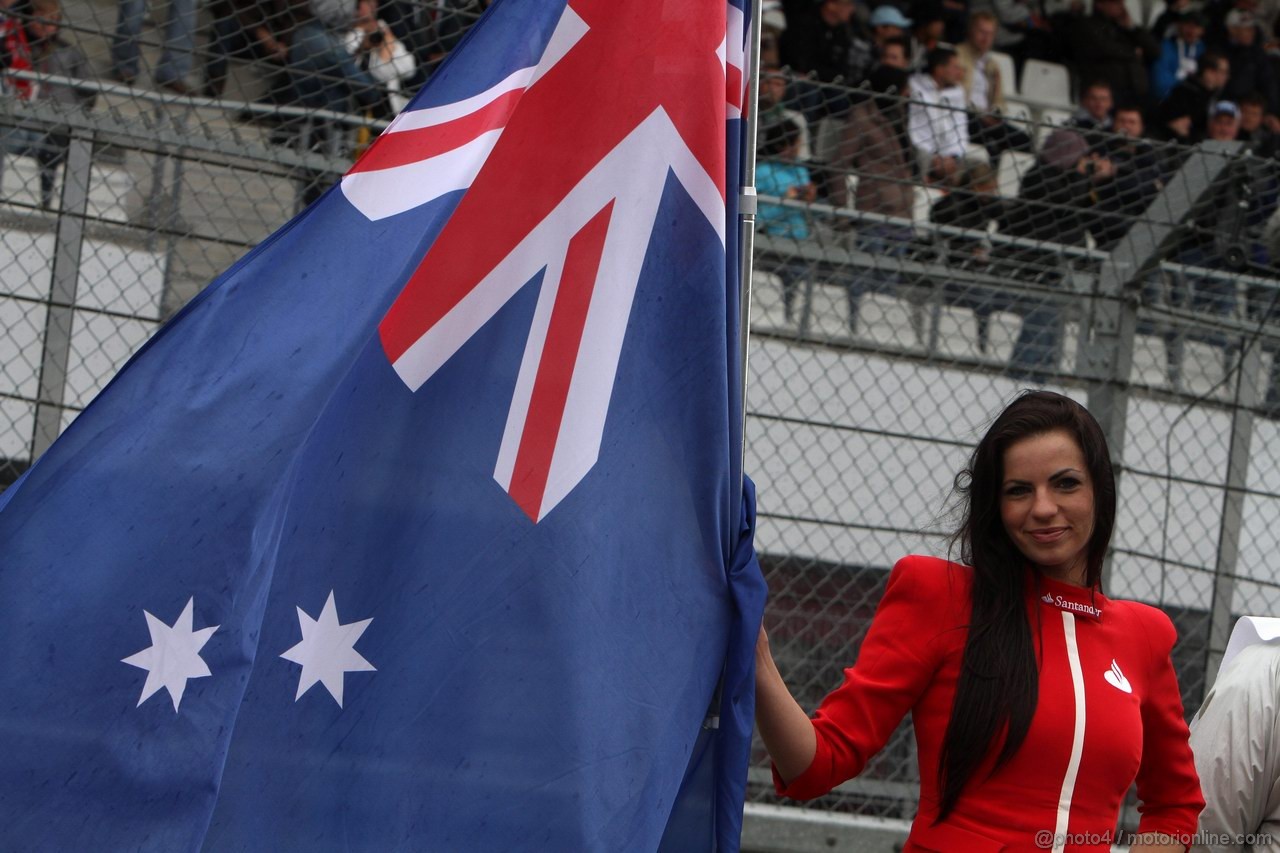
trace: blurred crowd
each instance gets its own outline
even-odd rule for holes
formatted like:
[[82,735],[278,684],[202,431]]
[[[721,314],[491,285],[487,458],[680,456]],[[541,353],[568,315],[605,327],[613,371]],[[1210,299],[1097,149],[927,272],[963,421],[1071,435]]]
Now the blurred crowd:
[[[271,125],[271,141],[306,148],[348,152],[362,140],[348,126],[313,117],[315,109],[389,120],[407,104],[411,96],[458,43],[492,0],[169,0],[163,3],[140,0],[117,0],[112,19],[65,22],[59,0],[0,0],[0,70],[40,72],[88,80],[97,76],[78,47],[58,34],[61,27],[107,37],[110,63],[99,71],[116,83],[176,94],[240,102],[251,97],[260,106],[238,112],[239,118]],[[0,153],[32,157],[40,164],[43,205],[51,206],[56,166],[65,156],[65,138],[14,128],[0,128]],[[49,99],[91,107],[95,90],[43,84],[8,75],[0,79],[3,95],[26,100]],[[332,176],[312,175],[303,201],[311,201]],[[239,67],[239,86],[228,91],[233,65]],[[301,108],[291,113],[278,107]]]
[[[1060,246],[1111,251],[1204,140],[1240,141],[1250,152],[1197,204],[1169,259],[1191,266],[1239,270],[1271,261],[1261,236],[1280,195],[1280,0],[765,0],[761,52],[759,189],[764,196],[849,209],[860,216],[822,222],[801,204],[762,204],[758,224],[764,234],[806,240],[814,227],[844,228],[852,245],[881,259],[877,269],[820,271],[843,280],[848,292],[850,330],[856,334],[863,294],[897,287],[892,263],[942,246],[952,267],[1061,286]],[[110,42],[108,75],[119,83],[237,102],[250,92],[267,107],[243,113],[258,117],[278,106],[378,117],[393,117],[463,37],[491,0],[120,0],[111,21],[82,22],[82,29],[102,32]],[[95,75],[81,51],[59,33],[69,26],[58,0],[0,0],[0,67],[88,79]],[[974,311],[978,351],[986,352],[991,314],[1011,310],[1024,318],[1011,363],[1032,376],[1057,368],[1062,317],[1001,293],[949,282],[947,298]],[[1151,281],[1150,297],[1197,311],[1270,316],[1273,301],[1253,293],[1240,300],[1230,282],[1190,277],[1179,282]],[[0,131],[0,149],[37,159],[46,207],[66,140],[9,127]],[[349,141],[320,121],[270,120],[274,141],[307,147]],[[7,96],[89,106],[94,92],[7,77],[2,82]],[[820,272],[794,258],[775,258],[787,321],[797,321],[796,296]],[[1167,339],[1170,382],[1178,383],[1181,340]],[[921,240],[920,222],[952,227],[945,239]],[[985,234],[1022,239],[1019,247],[981,237]],[[311,199],[328,178],[313,175]],[[1061,83],[1047,103],[1045,81]]]
[[[110,30],[110,79],[129,85],[146,85],[177,94],[224,97],[232,60],[249,63],[265,88],[267,103],[367,113],[384,118],[394,115],[457,43],[491,0],[280,0],[169,0],[165,4],[143,0],[118,0],[114,21],[80,22],[85,31]],[[0,0],[0,20],[6,21],[0,59],[4,68],[21,68],[25,65],[23,39],[58,4],[34,0]],[[146,46],[156,47],[154,62],[143,57]],[[144,32],[150,14],[156,30]]]
[[[920,220],[974,232],[927,242],[930,254],[942,243],[950,265],[1060,288],[1063,278],[1059,246],[1112,251],[1190,156],[1190,146],[1205,140],[1240,141],[1248,151],[1197,203],[1167,258],[1191,266],[1239,270],[1270,261],[1261,234],[1280,196],[1279,44],[1275,36],[1280,3],[1273,0],[1214,0],[1199,8],[1187,0],[1142,5],[1153,24],[1146,28],[1133,18],[1141,0],[1092,0],[1092,8],[1046,0],[920,0],[912,5],[863,5],[852,0],[787,0],[766,3],[762,56],[759,191],[764,195],[852,208],[867,216],[830,220],[828,227],[854,229],[853,246],[877,258],[876,268],[822,270],[789,259],[764,264],[781,278],[786,320],[792,321],[800,285],[816,276],[842,281],[848,291],[850,332],[857,333],[862,295],[895,288],[902,279],[885,260],[921,254]],[[1060,309],[957,282],[946,286],[948,299],[975,312],[978,350],[986,353],[989,316],[1000,310],[1023,315],[1009,367],[1022,375],[1039,379],[1058,369],[1062,337]],[[1223,315],[1245,308],[1250,316],[1273,313],[1271,295],[1251,291],[1247,305],[1237,306],[1235,284],[1205,277],[1174,280],[1153,277],[1144,295],[1155,301]],[[763,204],[759,218],[763,233],[805,240],[816,219],[795,205]],[[1061,74],[1063,97],[1055,104],[1036,100],[1031,72]],[[1166,335],[1169,382],[1179,383],[1183,339]],[[1024,239],[991,246],[990,233]],[[1212,340],[1230,354],[1231,342],[1224,338]]]

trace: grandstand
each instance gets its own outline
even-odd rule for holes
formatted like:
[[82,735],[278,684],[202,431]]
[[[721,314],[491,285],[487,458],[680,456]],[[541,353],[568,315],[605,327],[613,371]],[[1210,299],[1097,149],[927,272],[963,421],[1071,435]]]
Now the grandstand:
[[[945,554],[950,486],[987,419],[1022,386],[1048,386],[1086,402],[1106,429],[1119,465],[1122,507],[1106,582],[1108,594],[1155,603],[1169,612],[1181,634],[1175,653],[1187,710],[1199,706],[1236,615],[1276,610],[1280,593],[1271,563],[1280,517],[1280,288],[1267,237],[1280,189],[1276,151],[1234,117],[1234,138],[1189,139],[1161,129],[1156,104],[1114,103],[1105,122],[1090,122],[1080,96],[1087,77],[1069,61],[992,51],[1002,105],[998,111],[938,100],[848,75],[824,81],[787,61],[787,21],[774,16],[765,59],[786,82],[780,98],[761,112],[763,127],[791,121],[813,142],[804,159],[783,134],[762,134],[759,229],[754,260],[746,469],[760,487],[759,548],[772,592],[768,621],[780,665],[801,702],[812,708],[853,659],[893,560],[911,552]],[[142,63],[127,82],[112,64],[118,5],[106,0],[64,0],[62,38],[82,51],[96,76],[72,81],[35,70],[11,74],[0,123],[64,140],[66,154],[53,167],[52,197],[41,186],[49,164],[27,152],[4,155],[0,194],[0,488],[13,481],[155,330],[219,272],[286,221],[345,169],[387,118],[375,108],[278,97],[279,75],[299,74],[260,41],[233,51],[221,87],[206,88],[202,75],[220,32],[253,28],[217,2],[199,11],[194,60],[181,86],[161,85],[164,16],[141,30]],[[905,726],[863,776],[800,812],[777,807],[761,753],[753,767],[747,842],[760,850],[829,850],[828,838],[862,838],[866,849],[891,849],[915,809],[916,756]],[[457,42],[483,3],[385,2],[394,36],[417,58],[414,72],[397,81],[406,91],[421,82]],[[60,84],[94,94],[92,108],[14,95],[13,80]],[[916,144],[908,128],[982,127],[984,113],[1005,131]],[[1137,26],[1154,26],[1168,18],[1160,1],[1125,0],[1126,15]],[[1120,123],[1118,114],[1134,106],[1141,130]]]

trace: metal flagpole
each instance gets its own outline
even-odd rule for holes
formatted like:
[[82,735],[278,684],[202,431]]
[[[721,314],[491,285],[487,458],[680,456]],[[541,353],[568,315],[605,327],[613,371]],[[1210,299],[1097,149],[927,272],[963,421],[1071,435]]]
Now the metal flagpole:
[[743,106],[745,121],[742,179],[739,198],[740,232],[740,343],[741,443],[740,475],[737,494],[741,495],[745,470],[745,432],[748,368],[748,349],[751,313],[751,285],[757,198],[755,183],[760,54],[763,0],[751,0],[751,17],[749,37],[749,68],[748,87]]
[[[740,223],[740,342],[740,363],[741,425],[740,468],[736,494],[730,497],[740,500],[742,495],[745,459],[745,437],[747,358],[750,317],[750,289],[756,206],[755,176],[760,34],[762,15],[762,0],[751,0],[750,41],[748,63],[748,86],[743,105],[745,150],[742,164],[743,178],[738,199]],[[723,685],[723,672],[715,690],[703,727],[707,729],[718,729]],[[730,512],[727,520],[730,528],[728,541],[731,547],[736,541],[738,533],[738,517]]]

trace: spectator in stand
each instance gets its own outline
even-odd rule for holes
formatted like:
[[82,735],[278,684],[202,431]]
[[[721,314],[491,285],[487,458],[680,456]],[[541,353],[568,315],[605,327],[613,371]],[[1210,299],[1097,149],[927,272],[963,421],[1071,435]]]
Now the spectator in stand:
[[[62,11],[58,0],[31,0],[30,19],[25,23],[22,42],[27,52],[23,64],[36,73],[88,80],[94,76],[86,57],[80,49],[64,41],[59,34],[62,21]],[[29,156],[35,159],[39,168],[40,196],[42,205],[47,209],[54,207],[54,190],[57,166],[65,159],[69,141],[64,134],[21,128],[8,128],[0,130],[4,153]],[[91,109],[96,99],[96,91],[42,81],[33,83],[18,92],[21,99],[49,101],[68,109]]]
[[1237,8],[1228,13],[1225,20],[1227,39],[1222,51],[1230,65],[1231,72],[1230,77],[1222,90],[1222,98],[1235,101],[1255,92],[1260,93],[1264,97],[1268,111],[1274,114],[1280,110],[1280,92],[1264,46],[1264,39],[1251,13]]
[[[787,8],[788,25],[781,38],[780,45],[782,64],[818,83],[830,83],[839,79],[853,85],[864,78],[867,68],[873,60],[869,44],[858,32],[853,16],[855,9],[854,0],[821,0],[816,4],[806,7],[794,14]],[[815,126],[825,117],[842,113],[849,107],[849,99],[843,95],[798,79],[794,86],[798,101],[810,124]]]
[[1194,144],[1205,137],[1210,106],[1215,102],[1230,76],[1230,66],[1227,59],[1215,51],[1207,50],[1198,61],[1196,74],[1186,78],[1175,86],[1167,97],[1155,110],[1156,123],[1160,137],[1185,144]]
[[1104,80],[1095,80],[1085,84],[1080,97],[1079,106],[1065,126],[1081,131],[1092,150],[1096,150],[1105,144],[1112,126],[1112,110],[1114,102],[1111,86]]
[[1275,130],[1277,122],[1275,117],[1266,115],[1265,99],[1259,93],[1252,93],[1239,100],[1240,114],[1240,130],[1237,136],[1256,156],[1274,158],[1280,156],[1280,139]]
[[910,68],[909,55],[909,43],[906,37],[889,39],[881,48],[878,65],[906,71]]
[[357,0],[354,27],[345,36],[345,47],[356,59],[357,65],[381,85],[386,92],[386,99],[374,111],[374,118],[391,118],[398,114],[410,100],[402,91],[404,83],[412,77],[417,69],[415,58],[393,32],[388,23],[378,17],[378,0]]
[[[169,0],[161,60],[151,75],[157,85],[181,95],[193,94],[193,90],[185,80],[192,68],[195,32],[197,20],[196,0]],[[132,83],[138,75],[140,55],[139,40],[146,10],[144,0],[119,0],[117,24],[111,48],[112,76],[122,83]]]
[[796,72],[809,75],[820,82],[830,82],[839,78],[847,81],[860,79],[863,69],[852,66],[851,55],[856,35],[853,20],[855,5],[854,0],[822,0],[806,10],[806,15],[792,16],[788,10],[788,27],[782,34],[780,44],[782,63]]
[[367,71],[362,70],[343,44],[343,34],[354,25],[355,3],[350,0],[307,0],[307,14],[291,33],[288,45],[288,57],[299,101],[304,106],[341,112],[351,111],[353,99],[360,109],[375,109],[383,97],[377,81]]
[[[907,219],[911,218],[914,196],[912,164],[903,129],[904,101],[911,96],[907,72],[881,65],[868,79],[868,87],[873,95],[855,104],[842,131],[840,145],[833,166],[841,179],[831,193],[836,204],[847,204],[847,184],[842,178],[849,170],[859,178],[853,205],[860,212]],[[857,248],[878,257],[900,257],[907,252],[913,234],[910,225],[876,222],[860,222],[857,226]],[[848,285],[849,330],[856,334],[861,298],[865,292],[892,286],[893,276],[874,269],[855,272]]]
[[962,85],[970,112],[969,125],[970,138],[974,143],[985,147],[993,161],[1006,149],[1030,151],[1031,141],[1026,134],[1012,127],[999,116],[1006,106],[1000,69],[990,55],[994,42],[997,25],[994,15],[988,12],[977,12],[971,16],[966,40],[956,47],[956,54],[963,71]]
[[[954,268],[982,273],[990,272],[992,248],[991,241],[984,236],[1007,215],[1005,200],[996,195],[997,183],[996,174],[988,165],[978,163],[969,168],[964,186],[957,188],[933,205],[930,215],[932,222],[974,232],[975,236],[948,235],[944,239],[948,252],[948,265]],[[995,289],[967,283],[952,282],[947,285],[948,302],[971,310],[975,316],[977,348],[980,354],[987,354],[990,316],[1006,304]]]
[[[1266,264],[1267,254],[1258,235],[1276,207],[1277,169],[1275,161],[1256,157],[1236,158],[1207,192],[1198,197],[1188,219],[1188,230],[1177,241],[1177,262],[1190,266],[1219,270],[1239,270],[1251,264]],[[1237,283],[1229,279],[1187,275],[1176,289],[1174,300],[1183,309],[1205,314],[1232,315],[1237,307]],[[1235,141],[1240,129],[1240,110],[1233,102],[1223,100],[1214,103],[1208,125],[1207,138],[1216,141]],[[1177,388],[1182,351],[1182,335],[1170,335],[1166,342],[1171,372],[1171,383]],[[1203,342],[1223,349],[1228,369],[1238,347],[1236,339],[1220,333],[1199,336]],[[1246,305],[1250,316],[1255,315],[1261,306],[1258,292],[1251,289]]]
[[[758,193],[791,201],[812,202],[816,197],[816,189],[805,166],[795,161],[799,151],[800,134],[794,124],[783,122],[764,128],[762,152],[764,158],[757,164],[756,183]],[[759,230],[767,235],[788,238],[799,241],[808,239],[810,231],[806,210],[777,203],[760,203],[757,218]],[[765,267],[779,276],[782,282],[784,313],[787,323],[792,321],[794,296],[798,282],[812,272],[807,265],[790,259],[775,264],[766,262]]]
[[[0,67],[6,70],[31,71],[30,49],[23,18],[18,15],[18,0],[0,0]],[[32,82],[0,77],[0,91],[21,98],[30,98]]]
[[1207,138],[1216,141],[1236,141],[1240,131],[1240,109],[1234,102],[1226,100],[1219,100],[1213,106],[1208,124]]
[[420,0],[378,0],[377,16],[414,57],[415,65],[415,74],[402,80],[402,86],[419,85],[426,79],[419,72],[419,53],[425,58],[431,45],[424,43],[423,36],[430,27],[430,12]]
[[1135,219],[1143,215],[1167,181],[1162,157],[1155,146],[1144,138],[1145,128],[1141,110],[1135,105],[1121,105],[1115,109],[1112,127],[1113,133],[1103,145],[1102,155],[1110,162],[1114,178],[1097,186],[1097,206],[1101,215],[1091,230],[1099,248],[1108,251],[1125,235]]
[[[1082,247],[1096,215],[1093,210],[1098,186],[1112,180],[1115,172],[1110,161],[1090,152],[1088,144],[1080,132],[1065,128],[1054,131],[1042,146],[1037,164],[1025,177],[1017,200],[1010,205],[1000,233],[1047,243]],[[1057,369],[1061,351],[1063,317],[1058,301],[1023,297],[1016,302],[1016,309],[1022,316],[1022,324],[1010,358],[1009,371],[1016,377],[1043,382]],[[998,257],[1010,262],[1009,274],[1026,278],[1033,270],[1036,284],[1055,286],[1061,282],[1062,259],[1051,247],[1003,247]]]
[[[63,16],[59,0],[30,0],[30,19],[26,25],[26,29],[33,70],[43,74],[85,80],[93,79],[95,75],[84,53],[77,47],[64,40],[60,34]],[[68,108],[91,109],[96,100],[96,90],[65,85],[41,82],[34,87],[34,98],[53,102]]]
[[1205,42],[1213,49],[1219,49],[1227,42],[1226,18],[1232,10],[1237,9],[1250,13],[1255,13],[1258,8],[1257,0],[1206,0],[1201,5],[1201,10],[1205,17],[1206,23]]
[[879,5],[872,11],[868,23],[870,29],[872,41],[877,48],[881,48],[891,40],[900,39],[907,39],[908,30],[913,26],[913,21],[905,16],[898,7],[891,5]]
[[433,5],[434,18],[432,23],[431,48],[427,51],[426,65],[433,67],[443,60],[460,42],[478,18],[491,4],[494,0],[438,0]]
[[[1121,105],[1114,112],[1113,129],[1116,135],[1109,140],[1108,157],[1114,167],[1115,179],[1100,188],[1098,226],[1094,234],[1100,249],[1110,251],[1125,236],[1137,217],[1141,217],[1167,182],[1174,165],[1164,153],[1145,138],[1143,113],[1137,106]],[[1178,372],[1181,349],[1169,327],[1144,318],[1138,320],[1138,333],[1145,335],[1159,334],[1164,339],[1168,374],[1172,383]],[[1163,286],[1166,279],[1159,273],[1149,273],[1143,276],[1142,292],[1145,304],[1162,304],[1168,300]]]
[[1077,19],[1070,28],[1069,47],[1078,74],[1086,74],[1110,83],[1113,97],[1124,102],[1144,103],[1149,91],[1147,67],[1159,55],[1160,43],[1147,31],[1132,21],[1122,0],[1096,0],[1092,15]]
[[1151,71],[1152,95],[1159,102],[1167,97],[1175,85],[1195,73],[1197,63],[1206,48],[1203,41],[1204,29],[1204,19],[1198,12],[1186,11],[1179,14],[1173,21],[1174,33],[1163,39],[1159,56],[1153,65]]
[[286,104],[293,100],[292,89],[285,66],[289,52],[280,29],[289,13],[287,3],[252,0],[213,0],[210,6],[212,30],[204,72],[205,80],[204,95],[211,98],[221,98],[225,90],[229,60],[233,57],[257,62],[262,70],[267,90],[267,101],[276,105]]
[[964,89],[960,85],[963,78],[963,70],[953,49],[938,46],[926,56],[924,71],[911,76],[909,84],[913,99],[909,109],[908,134],[923,172],[930,181],[955,183],[960,176],[969,140],[968,123]]
[[[870,43],[861,51],[871,60],[864,71],[864,80],[876,66],[884,62],[885,52],[891,49],[891,45],[901,45],[904,51],[903,68],[909,67],[912,48],[907,32],[913,23],[896,6],[877,6],[871,14],[868,24],[871,35]],[[896,56],[890,58],[893,62],[897,61]],[[861,56],[857,48],[854,53]]]
[[920,0],[912,7],[912,39],[914,47],[911,59],[911,68],[918,71],[923,69],[924,61],[928,53],[941,44],[945,29],[944,10],[940,0]]
[[[1175,29],[1176,23],[1188,12],[1194,11],[1192,7],[1192,0],[1170,0],[1151,25],[1150,29],[1154,37],[1160,41],[1176,34]],[[1202,24],[1203,22],[1203,12],[1201,12]]]
[[994,43],[996,49],[1013,57],[1019,71],[1027,58],[1047,56],[1050,52],[1048,44],[1051,39],[1048,22],[1041,12],[1039,4],[1034,0],[971,0],[970,13],[986,12],[995,16],[997,23],[997,31]]
[[969,0],[941,0],[945,24],[943,36],[943,42],[950,44],[957,44],[965,39],[970,12],[969,7]]
[[776,66],[764,66],[761,75],[759,89],[759,131],[762,135],[769,127],[779,123],[788,122],[795,126],[799,134],[796,161],[806,164],[812,157],[808,125],[802,113],[787,107],[788,76]]

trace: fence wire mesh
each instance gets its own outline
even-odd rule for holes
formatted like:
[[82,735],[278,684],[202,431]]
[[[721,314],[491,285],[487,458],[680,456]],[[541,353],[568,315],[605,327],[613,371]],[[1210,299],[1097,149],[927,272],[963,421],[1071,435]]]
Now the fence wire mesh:
[[[1087,404],[1104,425],[1119,465],[1120,509],[1106,580],[1108,594],[1161,605],[1180,630],[1175,655],[1188,714],[1198,707],[1235,615],[1274,612],[1278,587],[1265,555],[1273,543],[1277,491],[1276,280],[1267,247],[1280,173],[1276,159],[1237,139],[1238,116],[1210,117],[1206,140],[1195,147],[1148,137],[1143,111],[1122,105],[1103,129],[1088,114],[1024,99],[985,117],[949,95],[945,74],[879,72],[859,89],[818,84],[773,68],[762,79],[760,192],[746,466],[760,485],[759,547],[772,593],[766,621],[780,667],[802,705],[811,710],[852,665],[894,560],[910,552],[947,555],[953,481],[992,416],[1023,386],[1050,386]],[[899,818],[914,814],[918,775],[909,723],[904,723],[864,773],[814,804],[815,808]],[[774,800],[766,759],[758,748],[752,777],[755,800]]]
[[[1108,594],[1155,603],[1169,612],[1181,634],[1175,653],[1187,710],[1197,708],[1236,614],[1275,612],[1280,592],[1268,559],[1280,542],[1280,329],[1268,238],[1280,182],[1273,146],[1225,141],[1157,141],[1169,123],[1120,103],[1103,128],[1071,102],[1069,77],[1061,66],[1029,66],[1035,97],[1009,95],[998,112],[977,112],[935,75],[874,74],[862,88],[820,83],[769,65],[767,43],[760,109],[759,215],[753,280],[746,468],[760,485],[759,549],[772,591],[767,620],[780,668],[803,705],[811,710],[853,661],[893,561],[913,551],[945,555],[951,483],[989,419],[1023,386],[1052,386],[1087,404],[1103,424],[1119,464],[1120,514],[1106,582]],[[29,37],[30,63],[10,63],[0,104],[0,488],[12,482],[157,328],[214,277],[328,187],[453,47],[486,4],[479,2],[253,2],[21,0],[0,18]],[[917,771],[911,733],[905,724],[864,773],[812,807],[908,819],[914,812]],[[757,750],[750,797],[772,800],[767,763]],[[1207,118],[1204,134],[1235,137],[1241,117],[1216,128]],[[60,17],[57,40],[40,28]],[[323,11],[342,8],[345,20],[327,21]]]

